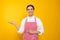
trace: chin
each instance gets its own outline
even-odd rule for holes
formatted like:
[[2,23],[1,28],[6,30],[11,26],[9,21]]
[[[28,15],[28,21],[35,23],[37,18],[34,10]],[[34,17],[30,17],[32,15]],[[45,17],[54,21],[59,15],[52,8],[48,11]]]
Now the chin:
[[32,14],[29,15],[32,16]]

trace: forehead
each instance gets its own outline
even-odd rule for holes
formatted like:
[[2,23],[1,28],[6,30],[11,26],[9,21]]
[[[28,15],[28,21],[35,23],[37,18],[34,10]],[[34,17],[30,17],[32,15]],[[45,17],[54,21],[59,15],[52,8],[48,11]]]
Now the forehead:
[[29,6],[28,9],[32,9],[34,7]]

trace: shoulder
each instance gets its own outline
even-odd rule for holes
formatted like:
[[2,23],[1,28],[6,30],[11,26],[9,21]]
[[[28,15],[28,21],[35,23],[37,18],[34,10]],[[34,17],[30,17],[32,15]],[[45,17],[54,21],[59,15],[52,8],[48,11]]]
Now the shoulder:
[[22,19],[22,22],[26,22],[24,21],[28,18],[26,17]]
[[41,18],[37,17],[35,17],[37,21],[41,21]]
[[40,24],[41,26],[42,22],[41,18],[36,17],[36,21],[39,26]]

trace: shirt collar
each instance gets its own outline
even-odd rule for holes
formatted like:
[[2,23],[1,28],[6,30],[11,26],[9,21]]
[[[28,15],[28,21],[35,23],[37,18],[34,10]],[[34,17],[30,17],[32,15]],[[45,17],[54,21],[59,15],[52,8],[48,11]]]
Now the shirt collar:
[[33,16],[30,17],[29,15],[28,18],[34,18],[34,14]]

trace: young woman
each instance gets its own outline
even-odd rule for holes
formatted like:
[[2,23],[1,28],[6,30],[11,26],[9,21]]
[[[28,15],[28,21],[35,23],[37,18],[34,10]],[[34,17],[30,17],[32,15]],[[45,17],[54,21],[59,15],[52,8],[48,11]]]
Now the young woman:
[[34,16],[34,9],[35,9],[33,5],[28,5],[26,9],[28,13],[28,16],[22,20],[21,25],[21,27],[19,29],[18,26],[15,22],[8,22],[11,24],[15,25],[16,28],[18,33],[22,34],[24,32],[23,36],[23,40],[38,40],[38,33],[40,35],[44,33],[43,25],[40,19]]

